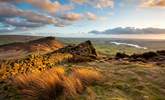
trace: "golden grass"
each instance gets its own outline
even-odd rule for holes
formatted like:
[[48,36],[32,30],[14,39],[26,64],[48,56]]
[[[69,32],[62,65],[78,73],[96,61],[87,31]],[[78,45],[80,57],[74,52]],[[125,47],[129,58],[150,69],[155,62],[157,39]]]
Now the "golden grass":
[[15,61],[16,60],[7,60],[0,63],[0,79],[7,79],[21,73],[34,72],[39,71],[43,71],[53,67],[58,64],[63,62],[67,61],[67,60],[72,58],[72,55],[70,54],[62,53],[64,54],[60,53],[55,53],[57,54],[47,55],[42,56],[40,55],[33,55],[33,54],[28,56],[27,58],[19,59]]
[[[46,71],[43,73],[39,73],[27,74],[19,75],[15,78],[14,83],[15,81],[15,85],[17,85],[19,90],[20,90],[20,92],[24,97],[25,99],[30,100],[51,100],[57,98],[58,95],[59,97],[61,92],[62,94],[63,89],[62,82],[60,78],[57,73],[54,72],[54,70],[48,70],[50,71]],[[61,75],[63,74],[58,74]]]
[[23,97],[23,99],[28,100],[59,100],[64,99],[64,100],[72,98],[72,99],[74,98],[83,92],[86,88],[86,87],[94,82],[98,81],[102,78],[101,77],[100,73],[94,70],[89,69],[77,68],[73,68],[70,74],[68,75],[65,74],[66,72],[64,68],[62,67],[54,67],[56,68],[52,68],[43,72],[37,72],[29,74],[23,74],[19,75],[14,78],[14,86],[15,84],[20,92],[20,93]]
[[85,68],[73,68],[72,71],[72,75],[77,78],[81,80],[83,84],[87,85],[90,84],[91,84],[102,79],[102,76],[98,71]]

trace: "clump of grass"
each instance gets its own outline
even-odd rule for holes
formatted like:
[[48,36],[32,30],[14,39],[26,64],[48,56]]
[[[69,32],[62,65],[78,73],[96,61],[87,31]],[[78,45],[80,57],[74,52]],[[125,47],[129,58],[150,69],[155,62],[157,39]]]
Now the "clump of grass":
[[77,78],[81,80],[83,84],[88,85],[96,82],[102,79],[102,76],[98,71],[85,68],[73,68],[72,71],[72,75]]
[[[62,82],[60,78],[64,76],[63,75],[60,71],[63,69],[59,70],[60,69],[52,69],[47,71],[46,71],[42,73],[41,72],[37,73],[27,74],[18,75],[14,80],[16,86],[17,84],[19,91],[20,89],[21,96],[22,94],[24,98],[28,100],[52,100],[58,98],[61,94],[62,96],[63,88],[64,88],[62,84]],[[59,74],[60,76],[60,77],[58,76]]]
[[43,72],[37,72],[29,74],[23,74],[19,75],[14,78],[14,85],[16,85],[17,86],[20,93],[23,97],[23,99],[28,100],[61,100],[72,99],[76,97],[84,91],[88,85],[92,84],[94,82],[99,81],[101,76],[98,72],[94,70],[74,68],[71,72],[70,74],[66,74],[67,71],[62,67],[54,67],[56,68],[52,68]]

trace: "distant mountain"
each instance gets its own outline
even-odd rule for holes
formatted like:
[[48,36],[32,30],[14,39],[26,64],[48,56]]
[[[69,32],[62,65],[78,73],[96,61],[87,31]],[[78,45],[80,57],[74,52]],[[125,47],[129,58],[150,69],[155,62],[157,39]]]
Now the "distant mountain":
[[120,27],[117,27],[117,28],[105,30],[106,31],[98,31],[94,30],[89,32],[89,33],[96,34],[165,34],[165,29],[155,28],[145,28],[139,29],[141,28],[128,27],[124,28]]

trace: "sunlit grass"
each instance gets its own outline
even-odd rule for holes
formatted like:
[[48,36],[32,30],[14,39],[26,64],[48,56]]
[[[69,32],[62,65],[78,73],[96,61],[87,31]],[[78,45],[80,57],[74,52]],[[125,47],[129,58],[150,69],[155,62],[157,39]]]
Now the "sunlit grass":
[[85,84],[90,84],[95,82],[96,81],[100,81],[98,80],[102,79],[102,75],[96,71],[94,70],[89,69],[85,68],[87,69],[81,68],[74,68],[72,69],[73,73],[72,71],[73,76],[78,78],[79,79]]
[[22,74],[17,76],[13,79],[14,85],[16,85],[19,91],[23,98],[23,99],[32,100],[54,100],[69,99],[74,98],[85,91],[86,87],[90,85],[94,82],[100,81],[101,79],[101,75],[100,73],[96,71],[91,69],[75,68],[71,71],[71,73],[67,75],[65,69],[62,67],[54,67],[56,68],[52,68],[43,72],[37,72],[26,74]]
[[4,61],[1,63],[0,64],[0,79],[6,79],[12,76],[12,77],[20,73],[35,72],[39,71],[43,71],[53,67],[53,66],[57,66],[57,64],[64,62],[73,57],[72,56],[71,54],[59,53],[57,53],[55,54],[42,56],[38,55],[30,55],[27,57],[23,59],[19,59],[15,61],[9,60]]

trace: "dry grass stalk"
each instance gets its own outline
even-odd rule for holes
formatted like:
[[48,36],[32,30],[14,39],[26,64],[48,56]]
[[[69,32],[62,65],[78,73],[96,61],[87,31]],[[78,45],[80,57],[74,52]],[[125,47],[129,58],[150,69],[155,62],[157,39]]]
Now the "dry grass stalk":
[[83,84],[88,85],[92,84],[93,83],[102,79],[102,76],[98,71],[85,68],[73,68],[72,71],[72,75],[77,78],[81,80]]
[[74,98],[75,97],[82,93],[85,89],[86,85],[89,85],[96,81],[100,80],[101,74],[96,71],[87,69],[83,69],[75,68],[72,70],[71,75],[66,76],[65,73],[65,69],[61,67],[56,67],[49,70],[43,72],[39,72],[35,73],[18,75],[14,80],[15,85],[17,85],[20,92],[23,96],[25,100],[60,100],[61,96],[64,99]]

